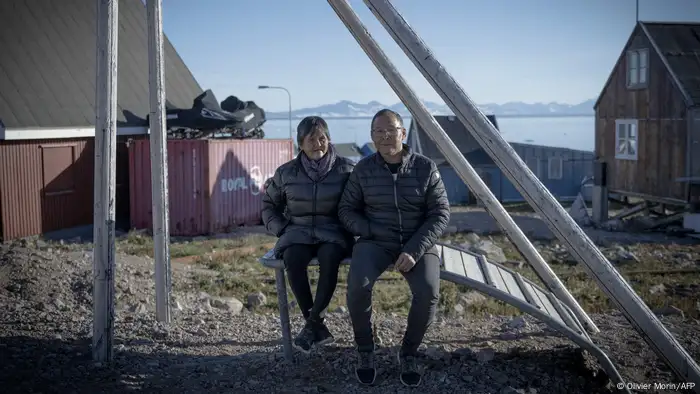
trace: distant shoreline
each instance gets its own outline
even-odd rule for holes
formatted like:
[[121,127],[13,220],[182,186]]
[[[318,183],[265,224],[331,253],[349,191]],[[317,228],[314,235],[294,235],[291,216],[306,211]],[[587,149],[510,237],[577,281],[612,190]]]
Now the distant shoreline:
[[[585,117],[594,117],[594,114],[544,114],[540,115],[532,114],[533,115],[527,114],[494,114],[498,118],[562,118]],[[371,119],[371,116],[364,116],[344,117],[338,116],[340,117],[325,117],[325,119],[330,120],[348,120],[367,119]],[[287,120],[290,118],[287,116],[280,116],[276,114],[274,117],[267,117],[267,120]],[[292,119],[301,119],[304,117],[293,116]],[[410,118],[410,115],[406,115],[405,117]]]

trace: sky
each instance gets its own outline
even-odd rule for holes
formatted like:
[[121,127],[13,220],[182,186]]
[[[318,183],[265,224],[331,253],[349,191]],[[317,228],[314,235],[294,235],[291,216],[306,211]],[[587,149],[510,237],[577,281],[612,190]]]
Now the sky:
[[[480,104],[512,101],[578,103],[598,96],[636,22],[636,0],[393,0],[393,4],[470,97]],[[322,0],[164,0],[163,5],[164,31],[203,89],[212,89],[220,102],[230,95],[255,102],[268,112],[287,111],[288,97],[282,90],[257,90],[258,85],[283,86],[290,91],[294,110],[347,100],[363,103],[375,100],[389,106],[400,101],[327,2]],[[410,85],[423,100],[443,102],[361,0],[349,0],[350,5]],[[700,21],[700,0],[639,0],[639,19],[645,21]]]

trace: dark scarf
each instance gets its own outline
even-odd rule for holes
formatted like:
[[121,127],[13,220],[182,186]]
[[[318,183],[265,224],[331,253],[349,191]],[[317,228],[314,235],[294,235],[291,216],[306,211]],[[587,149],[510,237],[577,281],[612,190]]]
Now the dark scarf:
[[336,153],[333,145],[329,143],[329,148],[327,153],[323,157],[318,160],[310,160],[305,153],[301,152],[301,162],[307,174],[311,179],[312,181],[317,182],[328,174],[334,165],[336,158]]

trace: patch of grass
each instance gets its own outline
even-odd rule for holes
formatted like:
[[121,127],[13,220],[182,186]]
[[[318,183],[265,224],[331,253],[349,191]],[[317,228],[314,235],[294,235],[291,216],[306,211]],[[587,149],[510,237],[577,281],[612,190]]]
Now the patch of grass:
[[[662,275],[636,272],[647,270],[665,270],[678,268],[672,259],[674,255],[687,254],[700,261],[700,248],[691,246],[634,245],[627,248],[639,258],[640,262],[617,267],[620,272],[652,310],[670,305],[680,309],[689,317],[700,317],[696,304],[700,299],[700,273],[678,273]],[[267,302],[261,310],[272,312],[277,311],[277,302],[274,271],[262,266],[257,259],[267,251],[267,246],[241,249],[233,247],[228,250],[213,254],[201,253],[192,263],[215,272],[211,274],[199,274],[196,279],[195,288],[216,296],[233,296],[245,302],[248,294],[260,291],[266,296]],[[573,296],[588,313],[605,313],[617,308],[600,289],[597,284],[584,270],[582,266],[549,263],[551,267]],[[462,299],[473,290],[466,287],[442,280],[439,310],[450,314],[459,302],[463,305],[467,315],[519,315],[523,313],[514,307],[487,296],[465,303]],[[406,314],[410,306],[411,294],[407,283],[399,273],[387,271],[378,279],[373,291],[373,308],[378,311]],[[341,266],[338,283],[329,311],[346,305],[348,266]],[[500,245],[509,260],[522,261],[522,258],[512,245],[494,236],[493,241]],[[536,283],[541,283],[535,271],[526,264],[515,270]],[[309,267],[309,277],[313,295],[318,281],[318,267]],[[457,235],[450,238],[457,244],[464,242],[464,235]],[[666,291],[653,292],[660,284],[664,285]],[[295,299],[288,285],[288,296],[290,301]],[[668,260],[659,257],[659,251],[668,256]],[[299,312],[296,304],[292,312]],[[199,247],[204,251],[215,249]]]
[[[176,258],[194,256],[201,256],[218,251],[267,244],[275,242],[275,238],[265,235],[252,234],[235,238],[199,238],[192,240],[173,241],[170,245],[170,252],[171,258]],[[153,250],[154,246],[152,237],[148,235],[137,232],[130,232],[124,237],[120,238],[117,242],[117,250],[123,253],[133,255],[153,257]]]

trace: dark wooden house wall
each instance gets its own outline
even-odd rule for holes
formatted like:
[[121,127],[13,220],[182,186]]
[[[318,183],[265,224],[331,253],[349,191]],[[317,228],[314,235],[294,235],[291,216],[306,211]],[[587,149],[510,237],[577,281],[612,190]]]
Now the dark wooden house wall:
[[[602,94],[596,109],[595,154],[607,163],[608,173],[608,186],[610,190],[684,201],[687,199],[684,183],[675,180],[686,175],[686,157],[687,135],[686,105],[681,94],[658,55],[641,29],[637,27],[630,43],[624,49]],[[615,158],[616,142],[616,119],[638,119],[638,153],[637,160],[621,160]],[[626,86],[626,72],[627,50],[647,48],[649,52],[649,73],[646,88],[630,89]]]

